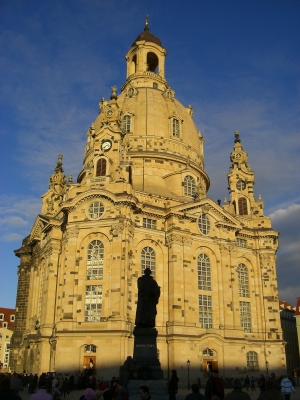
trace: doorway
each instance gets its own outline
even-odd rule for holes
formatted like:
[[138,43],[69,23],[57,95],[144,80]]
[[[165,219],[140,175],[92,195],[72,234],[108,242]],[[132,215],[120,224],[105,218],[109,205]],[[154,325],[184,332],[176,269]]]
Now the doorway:
[[84,370],[87,371],[87,372],[89,376],[94,375],[95,375],[96,369],[96,356],[84,356]]
[[209,359],[203,359],[202,367],[203,369],[203,374],[204,378],[207,378],[212,375],[211,374],[212,370],[217,370],[218,368],[218,361],[213,360]]

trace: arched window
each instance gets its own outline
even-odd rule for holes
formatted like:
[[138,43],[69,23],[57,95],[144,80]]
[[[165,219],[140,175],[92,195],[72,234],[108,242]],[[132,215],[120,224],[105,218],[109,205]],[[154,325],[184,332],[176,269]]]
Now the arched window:
[[175,118],[173,118],[172,123],[172,135],[175,137],[180,137],[179,120]]
[[106,159],[102,158],[98,160],[96,170],[96,176],[106,176]]
[[211,290],[211,276],[210,261],[209,257],[205,254],[200,254],[198,257],[197,263],[198,269],[198,289],[203,290]]
[[152,247],[146,246],[148,247],[143,248],[141,254],[141,264],[142,274],[144,273],[144,269],[146,268],[150,268],[152,272],[152,276],[155,277],[155,269],[156,259],[155,252]]
[[198,226],[202,234],[208,234],[210,230],[210,221],[207,215],[203,213],[199,216],[198,221]]
[[129,115],[125,115],[122,120],[122,132],[130,132],[131,122],[131,117]]
[[207,348],[205,349],[204,349],[202,353],[204,357],[205,356],[209,356],[212,357],[214,354],[213,350],[212,350],[208,348]]
[[85,345],[84,348],[84,352],[87,353],[96,353],[96,345],[92,345],[94,344],[90,345]]
[[255,370],[259,370],[258,363],[258,354],[254,351],[250,351],[246,353],[247,370],[253,371]]
[[153,72],[158,72],[158,58],[156,54],[152,52],[148,52],[150,53],[147,53],[147,70]]
[[104,250],[104,246],[102,242],[98,240],[95,240],[90,243],[88,247],[87,262],[87,274],[86,279],[89,280],[96,280],[103,279],[103,268]]
[[136,71],[137,57],[138,56],[134,55],[131,62],[130,70],[130,74],[134,74]]
[[239,199],[238,202],[239,215],[248,215],[247,207],[247,203],[246,198],[243,197]]
[[248,272],[247,267],[243,264],[239,264],[237,268],[238,278],[239,297],[249,297],[249,285]]
[[193,177],[188,175],[186,176],[185,176],[183,185],[184,187],[184,195],[190,196],[194,196],[195,192],[195,181]]

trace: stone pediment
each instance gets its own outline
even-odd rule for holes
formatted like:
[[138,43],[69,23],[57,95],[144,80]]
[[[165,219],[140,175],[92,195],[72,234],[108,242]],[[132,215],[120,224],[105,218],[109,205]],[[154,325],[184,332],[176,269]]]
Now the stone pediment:
[[198,201],[188,203],[170,208],[169,211],[170,214],[183,214],[184,217],[191,218],[198,218],[199,215],[203,213],[207,214],[213,217],[215,221],[215,226],[223,226],[229,229],[238,230],[242,229],[242,225],[239,220],[227,212],[210,198],[205,198]]
[[59,226],[62,224],[59,220],[45,216],[46,215],[39,214],[36,219],[33,225],[29,235],[29,241],[32,242],[37,241],[41,241],[42,236],[45,231],[51,226]]

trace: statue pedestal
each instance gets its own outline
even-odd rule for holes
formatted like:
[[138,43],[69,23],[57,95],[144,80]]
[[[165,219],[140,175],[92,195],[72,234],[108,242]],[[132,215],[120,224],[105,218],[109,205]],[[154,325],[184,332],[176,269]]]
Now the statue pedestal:
[[134,338],[134,345],[133,358],[136,365],[137,379],[146,380],[163,379],[163,372],[161,368],[160,363],[157,356],[157,349],[156,340],[158,332],[155,328],[135,328],[133,332]]

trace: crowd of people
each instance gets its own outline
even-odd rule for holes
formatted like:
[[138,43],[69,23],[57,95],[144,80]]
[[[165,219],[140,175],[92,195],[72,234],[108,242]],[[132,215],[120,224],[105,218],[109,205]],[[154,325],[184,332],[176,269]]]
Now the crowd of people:
[[[130,376],[129,369],[121,367],[119,377],[113,377],[110,382],[104,383],[102,379],[97,379],[96,376],[85,371],[81,374],[76,375],[47,373],[43,373],[39,378],[37,374],[0,374],[0,400],[21,400],[20,391],[27,390],[31,395],[30,400],[60,400],[67,399],[69,394],[74,390],[85,390],[79,400],[96,400],[102,398],[105,400],[129,400],[129,394],[128,385]],[[186,396],[185,400],[247,400],[251,399],[250,395],[246,392],[258,390],[258,395],[257,400],[290,400],[290,395],[295,392],[291,376],[283,376],[277,377],[273,372],[267,379],[262,373],[258,379],[247,376],[243,379],[237,378],[233,380],[233,390],[225,395],[223,378],[218,376],[218,370],[213,370],[210,376],[205,383],[204,394],[200,394],[200,385],[195,383],[191,385],[192,392]],[[168,388],[169,400],[176,400],[179,380],[176,370],[172,370],[170,379],[168,383]],[[151,400],[150,391],[149,387],[142,385],[139,389],[139,396],[141,400]]]

